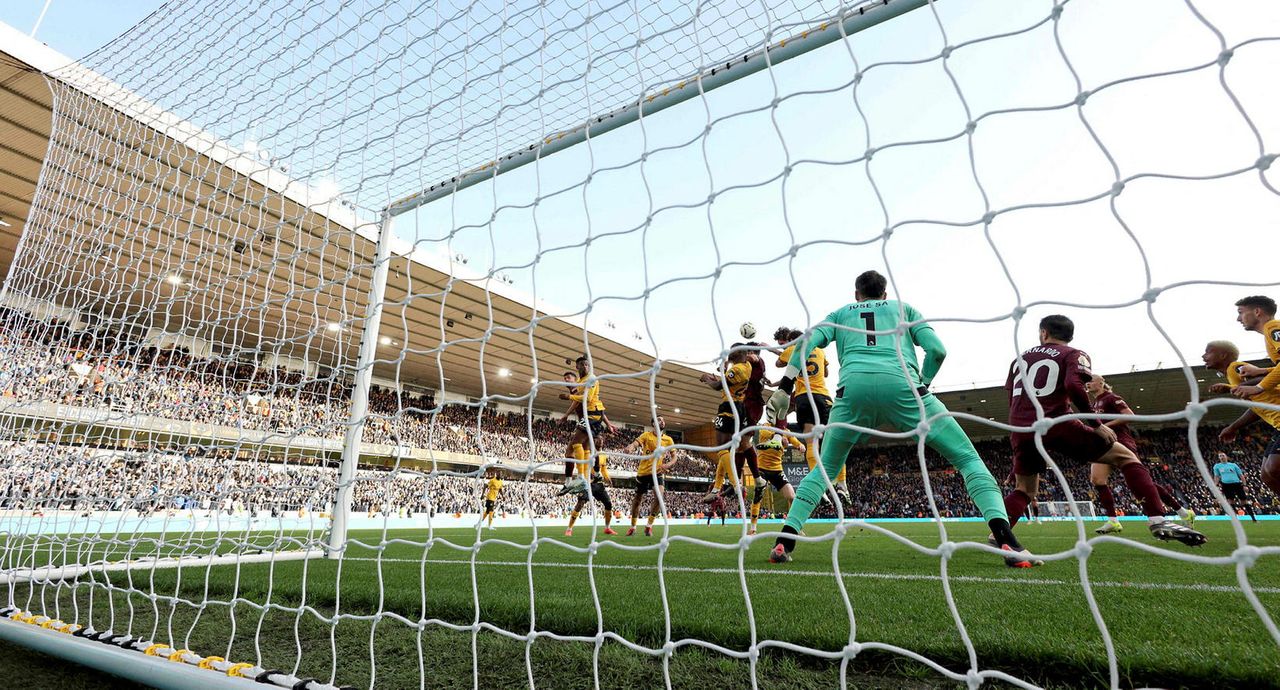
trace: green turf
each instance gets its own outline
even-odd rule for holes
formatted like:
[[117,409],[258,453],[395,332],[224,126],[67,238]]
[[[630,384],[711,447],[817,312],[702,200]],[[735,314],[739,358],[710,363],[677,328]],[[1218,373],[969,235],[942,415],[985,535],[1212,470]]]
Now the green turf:
[[[292,669],[300,656],[302,673],[327,678],[336,655],[339,683],[381,687],[470,687],[474,643],[481,687],[525,686],[530,670],[539,687],[591,687],[597,672],[602,687],[655,687],[663,684],[662,657],[652,657],[607,639],[594,662],[598,629],[652,649],[694,639],[745,652],[753,640],[741,580],[746,579],[758,641],[779,640],[837,653],[850,641],[850,616],[834,575],[837,560],[854,616],[858,643],[885,643],[910,649],[963,674],[969,658],[943,594],[939,560],[876,533],[852,531],[833,557],[831,542],[801,545],[792,564],[773,567],[764,560],[772,539],[759,540],[742,554],[746,574],[738,574],[739,551],[674,540],[666,550],[626,551],[601,544],[588,570],[587,556],[551,543],[539,543],[528,568],[529,549],[494,544],[473,551],[474,531],[441,530],[436,541],[426,553],[420,544],[391,543],[379,548],[382,532],[352,533],[374,547],[352,547],[343,563],[317,560],[240,567],[214,567],[207,579],[203,568],[173,569],[131,573],[135,587],[193,601],[233,599],[292,607],[303,601],[316,612],[260,611],[246,604],[207,606],[197,618],[195,608],[116,593],[111,604],[122,618],[132,603],[135,632],[211,654],[254,662],[256,636],[266,665]],[[1280,650],[1239,590],[1233,566],[1185,563],[1118,544],[1098,544],[1087,564],[1097,601],[1114,641],[1123,686],[1203,687],[1280,685]],[[982,669],[999,669],[1045,686],[1092,687],[1108,683],[1105,647],[1087,606],[1076,560],[1059,561],[1031,571],[1011,571],[989,554],[960,550],[948,563],[955,600]],[[749,686],[750,664],[695,646],[681,645],[670,659],[669,674],[675,687]],[[850,687],[928,687],[946,680],[924,665],[884,651],[864,649],[848,666]],[[830,687],[839,683],[840,663],[775,649],[764,652],[755,671],[763,687]],[[531,630],[591,638],[567,643],[543,637],[530,646],[486,629],[475,636],[430,623],[422,630],[385,615],[375,626],[369,618],[380,611],[467,626],[477,619],[522,637]],[[17,587],[18,604],[34,596],[34,610],[85,608],[90,587]],[[1270,616],[1280,620],[1280,554],[1260,558],[1248,574]],[[1020,527],[1026,545],[1043,552],[1067,549],[1076,541],[1073,524],[1059,523]],[[1229,556],[1235,544],[1228,522],[1199,524],[1212,540],[1198,555]],[[674,529],[672,534],[733,544],[739,528],[694,526]],[[1280,522],[1244,524],[1251,544],[1280,546]],[[938,545],[937,527],[913,522],[887,526],[922,545]],[[980,539],[986,533],[978,523],[948,524],[951,539]],[[500,529],[483,535],[528,545],[531,529]],[[93,623],[104,629],[110,607],[97,588]],[[1130,521],[1123,536],[1153,545],[1142,524]],[[658,538],[613,537],[612,544],[657,544]],[[427,534],[399,530],[386,537],[422,542]],[[658,564],[661,554],[669,615],[663,614]],[[582,526],[569,544],[588,546],[590,530]],[[541,529],[538,537],[564,539],[556,529]],[[815,537],[831,529],[818,524],[808,531]],[[318,618],[341,615],[336,628]],[[117,572],[111,580],[122,587],[128,576]],[[592,574],[601,612],[593,607]],[[35,558],[61,560],[41,549]]]

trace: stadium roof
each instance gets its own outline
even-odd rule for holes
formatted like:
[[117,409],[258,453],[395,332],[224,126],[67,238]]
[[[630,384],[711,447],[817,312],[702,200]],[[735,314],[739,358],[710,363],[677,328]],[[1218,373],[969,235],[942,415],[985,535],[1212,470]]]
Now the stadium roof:
[[[82,68],[63,69],[71,60],[0,23],[0,162],[0,270],[8,276],[33,203],[45,155],[80,156],[71,160],[89,172],[80,186],[47,185],[47,193],[62,195],[55,203],[70,208],[96,202],[75,192],[87,186],[113,187],[114,207],[93,209],[113,220],[92,229],[108,237],[107,248],[73,266],[39,257],[23,267],[48,274],[84,276],[81,293],[99,297],[74,306],[112,319],[196,335],[214,343],[247,347],[330,365],[355,362],[378,226],[337,201],[311,202],[306,187]],[[614,421],[642,424],[649,418],[649,370],[655,358],[642,342],[587,329],[581,315],[550,316],[525,294],[495,278],[484,281],[451,280],[447,261],[407,246],[393,247],[375,376],[473,397],[529,395],[536,361],[540,381],[556,381],[588,343],[598,375],[633,375],[604,382],[604,398]],[[128,105],[130,127],[113,127],[110,145],[142,157],[125,167],[110,158],[76,150],[49,151],[53,96],[44,76],[56,71],[60,81]],[[678,430],[704,424],[719,396],[696,381],[702,369],[665,361],[653,375],[659,412]],[[78,113],[75,125],[105,134],[102,123],[126,117],[95,98],[99,112]],[[150,202],[169,218],[201,218],[198,222],[147,224],[125,207]],[[537,409],[562,409],[560,385],[537,387]],[[536,316],[538,320],[531,339],[527,324]],[[441,335],[448,332],[447,347],[440,348]]]

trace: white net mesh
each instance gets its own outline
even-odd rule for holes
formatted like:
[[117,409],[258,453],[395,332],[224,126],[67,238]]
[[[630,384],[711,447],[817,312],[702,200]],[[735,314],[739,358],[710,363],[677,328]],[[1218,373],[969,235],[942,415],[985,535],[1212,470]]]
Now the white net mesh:
[[[1069,310],[1101,371],[1163,360],[1186,374],[1157,410],[1133,410],[1144,422],[1170,424],[1202,507],[1235,515],[1213,484],[1199,431],[1248,405],[1229,398],[1206,401],[1188,356],[1231,324],[1235,293],[1279,284],[1265,261],[1248,260],[1280,207],[1272,166],[1280,107],[1270,82],[1280,59],[1280,15],[1272,4],[1051,2],[607,3],[218,2],[172,2],[90,57],[50,76],[54,122],[36,196],[3,292],[3,563],[12,615],[282,687],[488,685],[514,683],[611,686],[620,653],[644,659],[639,683],[678,686],[727,657],[750,686],[797,659],[843,686],[887,659],[905,659],[972,687],[994,678],[1025,687],[1079,677],[1075,661],[1039,666],[1035,651],[1009,652],[974,603],[1018,581],[968,571],[1001,563],[979,535],[942,519],[977,515],[955,477],[918,442],[928,427],[864,430],[900,444],[854,456],[851,499],[831,493],[830,524],[802,538],[798,553],[831,553],[776,575],[763,560],[773,536],[749,536],[745,519],[719,540],[688,525],[750,512],[750,495],[707,508],[701,499],[716,451],[755,431],[739,425],[722,445],[708,427],[720,396],[698,376],[722,369],[741,321],[809,327],[852,298],[852,275],[880,267],[892,294],[924,310],[952,351],[940,384],[966,390],[999,383],[1039,315]],[[1280,649],[1273,577],[1253,581],[1280,553],[1232,520],[1229,547],[1205,555],[1086,531],[1081,468],[1051,465],[1051,495],[1075,523],[1067,542],[1024,541],[1068,577],[1025,580],[1081,596],[1075,630],[1102,642],[1088,672],[1114,687],[1135,663],[1164,680],[1160,657],[1131,661],[1110,627],[1124,574],[1090,577],[1096,560],[1140,555],[1234,578],[1200,590],[1238,597],[1264,670]],[[648,541],[610,539],[607,503],[559,490],[578,427],[583,463],[607,451],[613,486],[602,489],[625,527],[635,489],[655,456],[668,476]],[[937,606],[932,640],[892,633],[850,582],[927,587]],[[850,567],[860,534],[930,563],[922,573]],[[561,395],[598,384],[608,420],[574,426]],[[952,406],[974,435],[1004,434],[1004,420]],[[675,450],[655,450],[641,435],[663,415]],[[927,532],[864,521],[872,517],[921,517]],[[765,515],[784,513],[790,497],[770,491]],[[821,604],[797,593],[835,580]],[[577,505],[578,537],[558,537]],[[785,475],[803,476],[798,455],[788,455]],[[491,511],[506,532],[479,532]],[[777,613],[774,597],[804,604]],[[822,430],[785,434],[815,443]]]

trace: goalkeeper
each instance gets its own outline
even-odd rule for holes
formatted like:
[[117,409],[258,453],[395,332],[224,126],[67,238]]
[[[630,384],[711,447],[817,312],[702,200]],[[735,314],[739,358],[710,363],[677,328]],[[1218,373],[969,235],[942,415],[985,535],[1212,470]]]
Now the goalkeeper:
[[[855,280],[855,302],[833,312],[794,350],[784,376],[768,404],[778,420],[784,418],[795,379],[804,371],[806,354],[835,341],[839,363],[839,383],[830,422],[875,429],[885,423],[902,432],[916,428],[921,423],[921,407],[930,426],[925,443],[948,460],[962,476],[968,493],[985,518],[999,547],[1010,553],[1005,562],[1012,567],[1030,567],[1040,563],[1029,558],[1012,533],[999,486],[959,424],[947,414],[945,406],[927,390],[947,353],[932,328],[911,305],[886,299],[886,278],[875,271],[866,271]],[[850,450],[865,434],[842,426],[831,426],[822,433],[820,471],[811,471],[799,486],[770,560],[776,563],[790,561],[796,536],[845,462]],[[918,364],[915,349],[918,345],[926,352],[923,368]]]

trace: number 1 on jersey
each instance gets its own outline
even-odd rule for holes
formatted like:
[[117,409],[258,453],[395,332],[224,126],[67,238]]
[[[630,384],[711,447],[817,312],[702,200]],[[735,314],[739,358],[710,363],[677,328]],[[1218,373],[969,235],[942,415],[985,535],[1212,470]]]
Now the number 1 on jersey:
[[[875,316],[874,312],[861,312],[860,316],[864,322],[865,326],[868,331],[875,331]],[[876,346],[876,334],[869,332],[866,335],[866,346]]]

